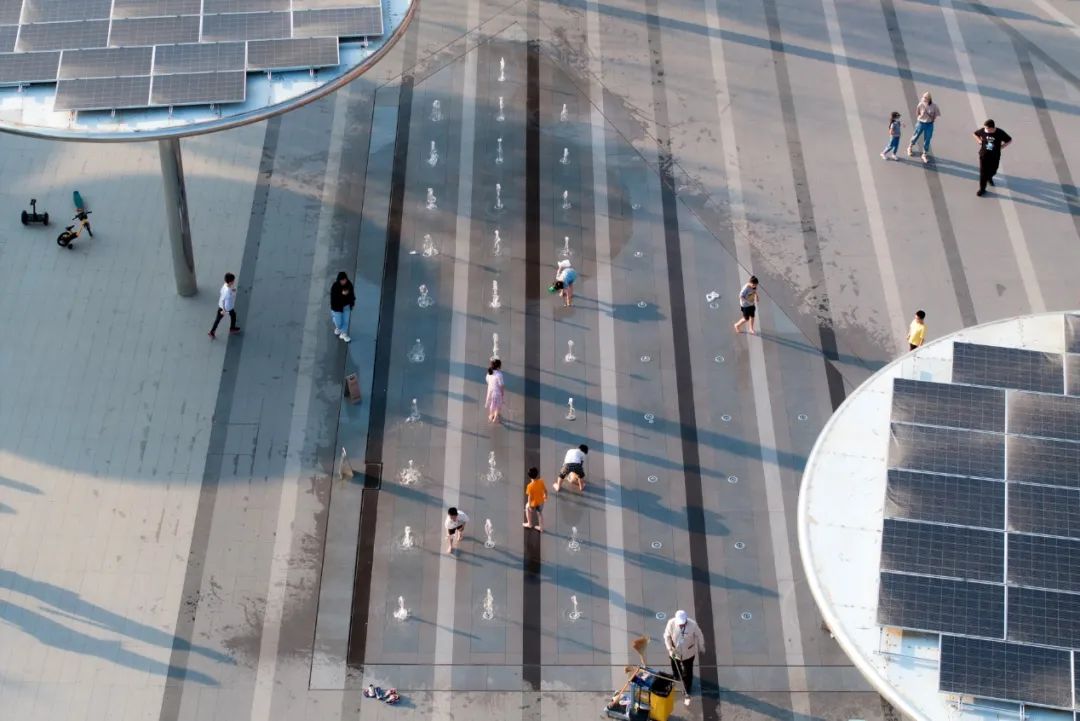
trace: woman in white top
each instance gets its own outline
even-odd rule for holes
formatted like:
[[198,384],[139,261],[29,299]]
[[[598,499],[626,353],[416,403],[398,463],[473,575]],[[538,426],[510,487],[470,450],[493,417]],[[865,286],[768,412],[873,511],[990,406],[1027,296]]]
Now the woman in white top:
[[485,401],[485,406],[488,411],[489,422],[493,423],[501,421],[501,412],[504,396],[504,379],[501,370],[501,359],[492,359],[487,370],[486,379],[487,390]]
[[930,92],[925,92],[922,96],[921,101],[916,108],[915,115],[917,121],[915,129],[907,150],[908,157],[913,156],[916,143],[921,137],[923,141],[923,150],[922,159],[924,163],[929,162],[931,143],[936,119],[942,115],[940,109],[933,101]]

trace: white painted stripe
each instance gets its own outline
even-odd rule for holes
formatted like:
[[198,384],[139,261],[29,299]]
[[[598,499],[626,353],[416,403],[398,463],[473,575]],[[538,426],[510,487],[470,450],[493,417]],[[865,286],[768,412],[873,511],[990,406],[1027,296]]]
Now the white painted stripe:
[[[472,168],[476,127],[476,109],[478,50],[474,49],[466,53],[462,98],[462,116],[459,161],[460,165],[453,263],[452,309],[449,354],[451,360],[448,376],[445,449],[443,477],[442,509],[460,502],[465,386],[466,336],[468,313],[468,280],[472,223]],[[434,689],[449,689],[451,685],[451,667],[453,657],[458,561],[444,552],[441,546],[433,551],[440,553],[436,618]],[[448,695],[435,704],[433,719],[451,719],[453,706]],[[470,30],[477,25],[479,13],[479,0],[469,0],[466,29]],[[472,520],[474,534],[483,521],[474,514]],[[439,534],[436,542],[442,545],[444,538]]]
[[595,230],[598,315],[600,380],[605,475],[608,480],[604,507],[607,574],[609,593],[609,638],[613,683],[620,684],[625,681],[624,667],[629,661],[629,633],[626,604],[626,579],[622,498],[619,423],[614,411],[618,406],[616,362],[613,356],[615,346],[614,314],[604,309],[614,308],[605,140],[605,117],[603,111],[602,65],[597,0],[589,0],[587,7],[587,41],[589,49],[589,87]]
[[1048,0],[1033,0],[1036,5],[1080,39],[1080,27],[1070,18],[1058,9],[1049,3]]
[[312,263],[312,275],[298,365],[298,374],[288,441],[270,570],[269,584],[262,624],[260,645],[250,717],[252,721],[270,721],[272,696],[277,670],[280,635],[287,589],[287,578],[293,542],[293,524],[297,507],[298,491],[302,469],[301,458],[312,390],[315,351],[320,334],[329,334],[331,328],[324,296],[325,284],[318,278],[327,274],[335,198],[340,174],[345,130],[345,99],[348,88],[335,93],[329,150],[323,187],[321,208]]
[[834,0],[822,0],[832,52],[837,59],[835,65],[850,138],[859,178],[859,183],[866,209],[872,243],[877,260],[888,318],[891,324],[893,346],[890,351],[906,350],[905,322],[907,315],[903,307],[880,203],[871,167],[871,156],[866,144],[864,132]]
[[[1034,313],[1045,312],[1046,306],[1026,240],[1014,203],[1008,195],[1003,194],[996,198],[1003,214],[1008,237],[1015,257],[1023,286],[1028,299],[1030,311]],[[974,127],[979,127],[988,117],[978,88],[978,84],[966,45],[962,36],[951,0],[941,0],[941,8],[975,122]],[[995,179],[999,187],[1008,187],[1008,178]],[[1003,175],[1005,166],[1003,153],[1001,168]]]
[[[790,541],[777,453],[777,444],[768,389],[767,369],[762,344],[758,338],[746,337],[749,349],[748,363],[750,368],[766,495],[768,520],[780,610],[780,618],[790,688],[806,688],[804,656],[795,590],[793,566],[790,551]],[[742,269],[752,267],[752,257],[732,109],[726,101],[730,94],[719,21],[714,0],[706,0],[706,18],[709,31],[711,60],[717,91],[717,101],[729,204],[738,263]],[[807,696],[803,694],[791,694],[792,710],[799,714],[809,715],[811,711]]]

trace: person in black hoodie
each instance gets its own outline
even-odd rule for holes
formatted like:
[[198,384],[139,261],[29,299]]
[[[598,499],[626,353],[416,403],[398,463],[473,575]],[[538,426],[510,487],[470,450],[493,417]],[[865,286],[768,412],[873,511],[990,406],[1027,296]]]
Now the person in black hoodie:
[[355,303],[355,297],[353,285],[349,279],[346,272],[338,272],[337,279],[330,288],[330,296],[331,315],[334,326],[334,334],[347,343],[351,341],[348,331],[350,323],[351,311]]

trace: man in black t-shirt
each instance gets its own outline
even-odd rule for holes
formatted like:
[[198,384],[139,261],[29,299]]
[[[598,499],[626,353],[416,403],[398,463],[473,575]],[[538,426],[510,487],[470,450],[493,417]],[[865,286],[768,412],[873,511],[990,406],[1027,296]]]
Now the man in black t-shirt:
[[973,136],[980,145],[979,156],[980,171],[978,196],[984,196],[987,184],[994,186],[993,178],[998,169],[1002,150],[1012,142],[1012,138],[1003,130],[997,128],[993,119],[987,119],[982,127],[974,132]]

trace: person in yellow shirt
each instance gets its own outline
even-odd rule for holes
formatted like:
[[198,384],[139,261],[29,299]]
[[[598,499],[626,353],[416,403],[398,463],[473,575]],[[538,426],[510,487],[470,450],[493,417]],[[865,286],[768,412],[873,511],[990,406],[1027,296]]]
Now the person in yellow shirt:
[[[533,467],[528,470],[529,482],[525,488],[526,502],[524,511],[525,517],[524,527],[535,529],[542,533],[542,514],[543,506],[547,498],[546,484],[540,476],[537,468]],[[536,519],[535,527],[532,522],[533,513]]]
[[909,342],[909,351],[912,351],[924,344],[926,328],[924,320],[926,315],[924,310],[917,310],[909,328],[908,340]]

